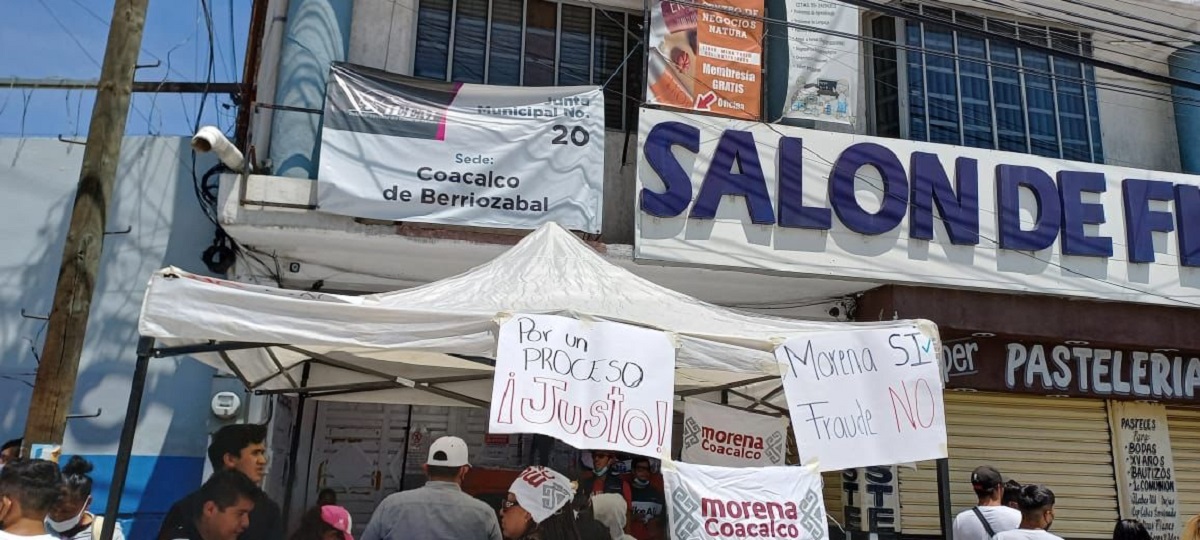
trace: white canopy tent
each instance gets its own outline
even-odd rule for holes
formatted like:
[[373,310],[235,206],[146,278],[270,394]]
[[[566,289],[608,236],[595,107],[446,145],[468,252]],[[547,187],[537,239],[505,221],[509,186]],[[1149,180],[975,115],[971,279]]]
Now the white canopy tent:
[[915,325],[937,341],[937,329],[932,322],[899,320],[880,323],[821,323],[762,316],[712,305],[645,280],[610,262],[573,234],[555,224],[545,224],[498,258],[457,276],[407,290],[361,297],[280,289],[204,277],[173,268],[160,269],[152,277],[144,299],[139,324],[142,341],[107,510],[114,514],[123,489],[149,358],[192,354],[216,368],[234,373],[250,389],[262,394],[291,393],[314,399],[425,405],[486,406],[491,393],[497,321],[514,313],[542,313],[627,323],[669,332],[677,337],[676,393],[693,395],[778,380],[780,371],[772,350],[786,339],[810,333]]
[[[223,342],[238,343],[234,350],[217,350],[198,356],[212,366],[238,375],[248,388],[263,393],[303,393],[315,398],[428,405],[485,405],[491,394],[491,368],[498,318],[514,313],[548,313],[628,323],[662,330],[677,335],[676,386],[679,392],[692,393],[759,382],[780,375],[772,350],[783,340],[805,333],[909,325],[912,321],[860,324],[807,322],[745,313],[709,304],[650,282],[606,260],[576,236],[555,224],[546,224],[496,259],[460,275],[406,290],[360,297],[279,289],[202,277],[173,268],[161,269],[152,278],[144,300],[139,327],[141,334],[164,346],[205,349]],[[922,330],[936,338],[936,327],[919,320]]]

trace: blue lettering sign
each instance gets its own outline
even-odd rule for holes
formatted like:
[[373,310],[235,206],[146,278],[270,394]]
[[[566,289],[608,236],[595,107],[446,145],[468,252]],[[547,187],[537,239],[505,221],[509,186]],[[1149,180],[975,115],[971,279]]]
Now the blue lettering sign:
[[778,157],[778,222],[781,227],[827,230],[831,228],[831,213],[828,208],[805,206],[803,200],[803,141],[797,138],[781,137],[779,142]]
[[1200,266],[1200,187],[1189,185],[1176,185],[1175,208],[1178,227],[1178,242],[1180,262],[1181,265],[1193,267]]
[[[690,219],[714,219],[725,196],[741,197],[753,224],[829,231],[834,213],[847,229],[866,235],[881,235],[895,230],[908,214],[910,239],[934,240],[934,221],[941,216],[949,242],[958,245],[977,245],[980,239],[979,166],[977,159],[956,157],[953,183],[939,153],[915,151],[908,158],[908,172],[895,152],[882,144],[861,141],[846,148],[832,165],[827,184],[828,206],[804,204],[804,139],[779,136],[775,167],[778,201],[772,201],[753,132],[726,129],[718,141],[693,202],[692,167],[685,168],[674,153],[677,146],[697,155],[701,148],[701,129],[684,122],[659,122],[645,135],[643,149],[644,160],[665,185],[661,193],[644,187],[640,194],[640,209],[650,215],[663,218],[681,217],[691,205]],[[1109,183],[1104,173],[1066,170],[1051,173],[1032,166],[1000,164],[995,167],[996,212],[999,248],[1008,250],[1039,251],[1051,248],[1060,237],[1063,256],[1114,257],[1114,242],[1110,236],[1089,235],[1087,229],[1108,222],[1103,203],[1084,202],[1085,194],[1104,197]],[[1200,267],[1200,186],[1131,178],[1121,181],[1128,262],[1149,264],[1155,261],[1154,232],[1176,232],[1180,266]],[[855,191],[862,168],[874,167],[882,183],[865,180],[883,196],[879,211],[869,212],[860,204]],[[1036,214],[1031,230],[1021,227],[1021,190],[1033,194]],[[1174,212],[1152,208],[1152,201],[1174,205]]]
[[1082,193],[1105,193],[1107,186],[1105,176],[1100,173],[1063,171],[1058,174],[1059,191],[1063,209],[1062,238],[1062,254],[1098,257],[1111,257],[1113,253],[1112,239],[1108,237],[1092,237],[1087,235],[1084,229],[1085,224],[1101,224],[1105,222],[1104,207],[1100,204],[1082,202]]
[[[1000,248],[1004,249],[1030,251],[1037,251],[1051,247],[1058,235],[1061,223],[1061,205],[1057,189],[1052,178],[1042,170],[1033,167],[1009,165],[998,165],[996,174],[997,204]],[[1037,208],[1037,215],[1033,229],[1027,231],[1021,228],[1020,217],[1020,198],[1019,191],[1024,186],[1034,194]]]
[[641,195],[641,209],[651,215],[664,218],[675,217],[683,213],[691,202],[693,191],[689,172],[684,170],[672,153],[672,146],[679,145],[694,153],[698,153],[700,146],[700,133],[698,128],[681,122],[663,122],[654,126],[646,136],[643,148],[646,161],[665,184],[667,190],[663,193],[657,193],[643,188]]
[[[758,155],[753,135],[746,131],[726,130],[719,141],[689,217],[697,219],[713,219],[722,198],[727,195],[744,197],[751,220],[755,224],[769,225],[775,223],[773,209]],[[732,172],[736,164],[738,172]]]
[[978,175],[978,162],[969,158],[957,158],[955,164],[955,186],[951,186],[946,172],[936,154],[915,151],[911,157],[912,186],[910,226],[909,237],[926,240],[933,240],[933,208],[935,203],[952,243],[960,245],[974,245],[979,243]]
[[[908,181],[902,165],[894,153],[882,145],[871,143],[860,143],[851,146],[841,153],[835,164],[829,180],[830,201],[834,211],[846,227],[861,234],[876,235],[890,231],[899,225],[906,214],[908,203]],[[873,215],[859,205],[855,192],[855,182],[859,169],[871,165],[879,171],[883,184],[881,209]]]
[[1174,230],[1174,220],[1169,212],[1150,210],[1149,205],[1150,200],[1169,201],[1174,198],[1173,186],[1170,182],[1133,179],[1125,179],[1122,184],[1128,254],[1129,262],[1147,263],[1155,260],[1153,237],[1154,231],[1167,232]]

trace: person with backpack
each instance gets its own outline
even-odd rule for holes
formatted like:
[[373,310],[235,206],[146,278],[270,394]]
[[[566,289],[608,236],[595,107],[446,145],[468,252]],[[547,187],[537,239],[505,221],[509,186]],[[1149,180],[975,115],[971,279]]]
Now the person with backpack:
[[954,521],[953,536],[956,540],[990,540],[999,533],[1016,529],[1021,525],[1022,512],[1002,504],[1005,490],[1005,485],[999,470],[984,464],[973,471],[971,477],[972,488],[978,499],[978,505],[957,515]]
[[[89,474],[93,469],[93,465],[81,456],[72,456],[66,465],[62,467],[63,487],[63,496],[55,507],[47,516],[45,521],[47,533],[61,540],[92,540],[100,538],[104,520],[89,511],[92,500],[93,481]],[[118,522],[113,531],[113,540],[124,540],[124,535]]]

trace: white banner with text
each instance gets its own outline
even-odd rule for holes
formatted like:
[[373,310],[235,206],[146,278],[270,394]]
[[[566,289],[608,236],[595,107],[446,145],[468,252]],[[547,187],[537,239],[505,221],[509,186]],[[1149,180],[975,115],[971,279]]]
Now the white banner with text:
[[[783,118],[816,120],[844,124],[854,124],[857,110],[855,104],[859,89],[860,54],[858,41],[860,13],[857,7],[839,2],[820,0],[789,0],[787,16],[789,24],[797,25],[787,29],[790,59],[788,93]],[[800,30],[801,26],[811,30]]]
[[559,316],[523,314],[514,316],[500,325],[489,425],[489,433],[535,433],[554,437],[578,449],[606,449],[657,458],[670,448],[672,438],[675,347],[669,335],[663,332],[618,323],[583,321]]
[[663,460],[662,471],[669,514],[670,537],[674,540],[714,540],[751,538],[789,540],[828,540],[828,532],[822,489],[822,477],[814,466],[731,468],[675,462]]
[[681,459],[688,463],[733,467],[784,466],[786,452],[787,419],[752,413],[700,400],[690,399],[685,402],[684,432]]
[[604,97],[600,87],[513,87],[427,81],[348,64],[335,64],[331,72],[321,137],[317,203],[319,211],[371,219],[523,229],[554,221],[569,229],[595,233],[601,232],[604,161]]
[[788,340],[775,351],[783,374],[783,384],[788,402],[801,464],[816,464],[821,471],[907,463],[947,457],[947,441],[941,372],[936,357],[937,340],[913,326],[905,330],[892,328],[823,333]]

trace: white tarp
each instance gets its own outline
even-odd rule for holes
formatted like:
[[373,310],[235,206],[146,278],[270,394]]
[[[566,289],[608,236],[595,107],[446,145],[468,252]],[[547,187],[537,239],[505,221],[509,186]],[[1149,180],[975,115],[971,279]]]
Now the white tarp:
[[670,514],[671,537],[675,540],[716,540],[754,538],[782,540],[826,540],[828,536],[822,490],[822,478],[815,466],[731,468],[682,463],[664,459],[662,467],[666,497]]
[[776,466],[784,465],[786,453],[787,419],[752,413],[700,400],[690,399],[685,402],[681,459],[688,463],[733,467]]
[[553,437],[576,448],[613,450],[655,458],[671,448],[673,419],[675,346],[667,333],[624,324],[608,322],[587,322],[559,316],[519,314],[500,325],[496,359],[497,374],[493,389],[489,418],[489,433],[537,433]]
[[[356,296],[280,289],[209,278],[170,268],[154,273],[144,298],[138,331],[169,345],[207,343],[211,340],[278,345],[227,353],[228,359],[206,354],[205,361],[228,371],[231,363],[254,388],[274,389],[379,383],[382,388],[368,393],[316,395],[324,399],[441,405],[464,404],[455,396],[433,393],[420,381],[441,380],[436,386],[486,402],[491,396],[491,365],[447,355],[494,358],[497,315],[505,313],[547,313],[634,324],[673,333],[679,342],[676,364],[676,389],[707,388],[780,374],[772,352],[777,342],[810,333],[911,326],[911,320],[861,324],[809,322],[756,315],[712,305],[652,283],[610,263],[572,233],[555,224],[545,224],[502,255],[468,272],[420,287],[383,294]],[[936,339],[936,326],[923,320],[922,332]],[[307,381],[302,380],[302,363],[310,366]],[[382,387],[398,381],[404,388]]]

